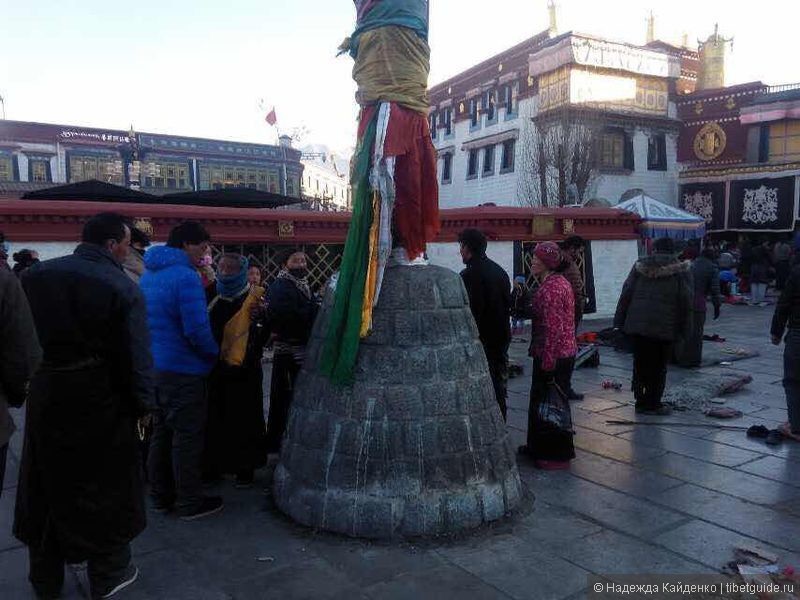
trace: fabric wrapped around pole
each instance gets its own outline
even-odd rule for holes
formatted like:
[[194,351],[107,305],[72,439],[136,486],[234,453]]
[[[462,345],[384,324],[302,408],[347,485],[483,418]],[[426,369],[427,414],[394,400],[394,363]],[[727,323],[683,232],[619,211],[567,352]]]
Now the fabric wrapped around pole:
[[427,116],[429,105],[427,91],[430,51],[428,44],[412,30],[404,27],[388,26],[366,32],[361,36],[360,47],[353,69],[353,77],[358,86],[357,100],[360,105],[365,106],[380,102],[394,102]]

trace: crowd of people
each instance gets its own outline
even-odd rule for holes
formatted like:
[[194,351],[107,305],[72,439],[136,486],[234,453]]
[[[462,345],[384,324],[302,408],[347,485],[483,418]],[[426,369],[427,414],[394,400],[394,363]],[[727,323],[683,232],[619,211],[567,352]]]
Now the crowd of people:
[[[283,268],[267,291],[261,284],[261,273],[239,254],[223,254],[210,270],[210,235],[199,223],[185,222],[171,230],[166,245],[151,247],[149,238],[116,213],[93,216],[83,228],[82,240],[72,255],[9,270],[4,239],[0,264],[0,466],[5,467],[5,456],[14,426],[7,408],[28,402],[14,521],[14,535],[28,546],[31,583],[39,597],[57,597],[63,585],[65,563],[86,563],[93,598],[111,597],[139,576],[131,560],[130,543],[145,527],[145,479],[154,511],[175,512],[180,519],[191,521],[222,510],[222,497],[204,495],[204,487],[230,474],[238,487],[253,485],[254,470],[266,464],[268,454],[279,452],[290,399],[319,303],[308,285],[305,256],[298,248],[285,249],[279,260]],[[262,354],[269,343],[275,352],[269,422],[264,422]]]
[[[31,583],[40,597],[56,597],[63,586],[65,563],[86,562],[93,597],[111,597],[136,579],[138,571],[131,559],[130,543],[145,527],[145,491],[153,509],[190,522],[222,510],[224,499],[204,492],[230,475],[238,488],[252,486],[255,472],[280,450],[296,383],[320,301],[309,285],[307,258],[298,248],[286,248],[279,256],[280,272],[268,287],[259,269],[240,254],[225,253],[211,260],[211,236],[198,222],[183,222],[171,231],[165,245],[152,245],[148,236],[117,214],[105,213],[93,217],[84,225],[81,242],[72,255],[42,262],[28,249],[14,254],[18,268],[8,267],[8,245],[0,237],[0,483],[13,424],[7,408],[27,405],[13,532],[29,549]],[[515,278],[513,286],[505,270],[487,256],[487,238],[480,230],[466,229],[459,235],[463,281],[483,348],[500,413],[506,419],[510,342],[530,319],[532,324],[529,352],[532,363],[527,439],[519,453],[543,470],[567,469],[575,455],[570,401],[582,400],[571,384],[578,348],[576,333],[588,301],[579,261],[585,242],[575,235],[559,245],[546,241],[535,246],[528,275]],[[700,365],[708,300],[720,317],[722,271],[743,268],[744,257],[713,246],[679,256],[671,239],[661,239],[632,268],[619,298],[613,324],[631,340],[633,351],[632,389],[637,413],[660,416],[671,411],[662,401],[669,361],[691,367]],[[800,266],[786,270],[793,253],[776,244],[769,264],[782,291],[771,327],[772,343],[786,342],[784,379],[789,417],[783,433],[800,440]],[[264,417],[262,356],[268,346],[273,352],[268,415]],[[767,262],[760,251],[753,254],[746,271],[751,287],[761,283],[760,261]]]

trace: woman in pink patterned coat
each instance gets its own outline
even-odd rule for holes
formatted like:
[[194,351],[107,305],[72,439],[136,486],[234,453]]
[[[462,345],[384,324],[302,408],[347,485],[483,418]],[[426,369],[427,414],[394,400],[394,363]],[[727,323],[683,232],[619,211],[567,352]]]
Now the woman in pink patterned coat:
[[569,379],[577,349],[575,333],[575,304],[574,294],[569,282],[561,275],[555,272],[561,262],[561,254],[557,244],[546,242],[538,245],[535,249],[532,268],[541,284],[532,299],[533,331],[529,354],[533,359],[532,383],[530,397],[527,445],[521,448],[520,452],[534,459],[537,467],[545,469],[569,469],[569,461],[575,456],[570,408],[565,396],[569,388]]

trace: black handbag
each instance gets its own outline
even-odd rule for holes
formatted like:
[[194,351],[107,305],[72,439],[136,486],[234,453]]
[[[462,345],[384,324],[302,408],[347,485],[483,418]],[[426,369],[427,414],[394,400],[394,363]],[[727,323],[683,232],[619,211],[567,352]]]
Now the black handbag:
[[545,389],[545,397],[538,403],[537,410],[537,417],[540,422],[550,427],[565,431],[572,432],[572,422],[570,406],[566,395],[557,383],[551,381],[546,384]]

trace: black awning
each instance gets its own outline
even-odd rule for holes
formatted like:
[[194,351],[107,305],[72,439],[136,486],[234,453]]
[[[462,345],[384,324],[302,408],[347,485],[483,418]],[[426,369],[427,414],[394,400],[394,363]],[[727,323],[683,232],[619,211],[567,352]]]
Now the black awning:
[[249,188],[238,187],[213,190],[192,191],[179,193],[167,194],[154,201],[167,204],[223,207],[244,208],[274,208],[302,203],[302,199]]
[[25,193],[22,198],[26,200],[62,200],[109,201],[116,201],[134,203],[158,203],[158,197],[122,186],[107,183],[97,180],[88,180],[75,183],[51,187]]
[[302,203],[301,199],[249,188],[228,188],[213,190],[191,191],[161,195],[155,195],[96,180],[90,180],[81,182],[31,191],[21,197],[26,200],[59,200],[134,203],[141,204],[159,204],[243,208],[274,208]]

